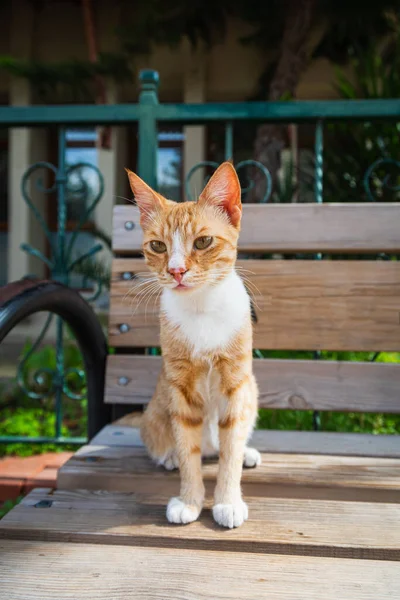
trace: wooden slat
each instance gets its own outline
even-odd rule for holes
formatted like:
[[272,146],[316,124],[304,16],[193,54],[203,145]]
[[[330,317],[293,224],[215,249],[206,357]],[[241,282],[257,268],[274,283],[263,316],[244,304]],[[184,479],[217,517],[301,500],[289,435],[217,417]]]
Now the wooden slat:
[[95,543],[106,545],[149,546],[203,550],[318,556],[378,560],[400,560],[400,505],[295,499],[247,498],[249,519],[245,526],[231,531],[224,530],[214,523],[211,513],[212,500],[208,500],[198,521],[187,527],[171,527],[164,514],[168,496],[148,496],[143,494],[85,491],[59,491],[39,489],[32,492],[0,522],[0,537],[30,540]]
[[[255,299],[258,321],[254,328],[254,346],[260,348],[296,350],[377,350],[396,351],[400,349],[399,301],[400,293],[400,264],[396,262],[371,261],[247,260],[238,263],[249,271],[248,277],[255,288]],[[113,262],[113,278],[111,292],[110,325],[109,330],[110,344],[116,346],[159,346],[158,308],[154,300],[142,300],[142,296],[136,294],[131,281],[124,281],[122,273],[146,271],[144,263],[141,259],[120,259]],[[119,327],[123,322],[131,327],[127,333],[120,333]]]
[[304,599],[315,600],[392,600],[400,596],[399,564],[389,561],[353,560],[318,557],[291,556],[153,548],[144,548],[90,544],[5,540],[0,542],[0,600],[94,600],[129,600],[133,599],[148,600],[295,600]]
[[[249,445],[256,447],[260,451],[266,453],[283,453],[318,454],[342,456],[361,456],[391,458],[400,458],[400,435],[380,435],[326,432],[302,431],[256,430],[253,434]],[[90,445],[120,446],[143,447],[139,428],[121,425],[107,425],[91,440]]]
[[[400,219],[400,203],[371,204],[342,204],[244,205],[242,224],[239,246],[241,251],[270,252],[317,252],[370,253],[382,251],[391,252],[400,252],[400,234],[398,226]],[[141,252],[142,232],[140,228],[137,208],[129,205],[122,205],[114,207],[113,233],[113,249],[118,254],[137,254]],[[134,222],[133,230],[125,229],[125,223],[129,221]]]
[[[400,364],[374,363],[264,359],[255,359],[253,363],[255,375],[259,386],[259,406],[265,408],[308,410],[330,410],[348,412],[377,412],[400,413]],[[107,362],[105,399],[107,403],[146,404],[152,397],[161,366],[161,357],[120,355],[110,355]]]
[[[262,465],[255,469],[245,469],[242,478],[242,486],[245,494],[252,496],[266,496],[316,498],[371,501],[400,502],[400,468],[398,459],[311,455],[262,453]],[[58,489],[97,489],[171,495],[179,495],[179,473],[166,471],[160,467],[156,467],[148,457],[145,449],[140,447],[100,446],[89,445],[81,448],[58,472]],[[204,461],[203,472],[206,488],[210,494],[214,488],[218,464],[214,461]]]

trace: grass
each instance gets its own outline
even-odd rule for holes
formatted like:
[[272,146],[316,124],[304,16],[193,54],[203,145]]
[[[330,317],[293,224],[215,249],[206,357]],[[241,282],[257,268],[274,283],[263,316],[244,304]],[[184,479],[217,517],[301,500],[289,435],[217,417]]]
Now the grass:
[[16,499],[10,500],[5,501],[1,506],[0,504],[0,520],[22,500],[23,496],[18,496]]
[[[323,431],[356,433],[387,434],[391,435],[400,434],[400,415],[393,415],[369,413],[337,413],[329,411],[320,413],[321,423],[321,428]],[[309,431],[313,430],[313,411],[279,411],[268,409],[260,409],[257,429],[264,429],[287,430]]]

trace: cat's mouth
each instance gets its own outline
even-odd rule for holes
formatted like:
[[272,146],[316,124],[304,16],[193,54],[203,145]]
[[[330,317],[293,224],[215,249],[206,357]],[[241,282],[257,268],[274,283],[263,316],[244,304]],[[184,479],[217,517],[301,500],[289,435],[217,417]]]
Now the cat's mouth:
[[180,291],[188,290],[192,288],[192,286],[190,286],[184,283],[179,283],[172,289]]

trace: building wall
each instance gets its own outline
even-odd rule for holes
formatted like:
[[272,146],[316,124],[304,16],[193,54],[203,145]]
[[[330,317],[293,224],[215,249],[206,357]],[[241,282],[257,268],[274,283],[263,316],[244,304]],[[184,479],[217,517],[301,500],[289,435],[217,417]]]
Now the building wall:
[[[256,47],[241,44],[238,38],[250,31],[250,26],[236,21],[230,21],[225,37],[204,54],[206,73],[205,101],[234,101],[247,99],[256,89],[258,79],[268,62],[268,57]],[[29,45],[31,57],[40,61],[57,62],[72,59],[87,59],[88,55],[82,15],[81,4],[54,0],[45,3],[33,14],[32,35]],[[152,68],[159,71],[161,80],[160,97],[162,101],[183,101],[185,56],[189,50],[187,44],[183,44],[178,48],[173,50],[167,47],[156,47],[149,56],[142,56],[135,60],[135,69]],[[99,49],[103,51],[118,50],[118,40],[115,33],[119,23],[123,22],[124,15],[119,14],[121,5],[105,0],[96,0],[96,23]],[[335,93],[332,85],[333,69],[327,60],[319,60],[312,63],[302,79],[299,88],[299,98],[313,98],[334,97]],[[0,54],[8,54],[11,50],[11,7],[17,5],[20,0],[14,0],[2,7],[0,23]],[[121,101],[135,102],[137,98],[137,81],[122,86],[120,91]],[[0,94],[7,94],[10,80],[3,73],[0,77]]]

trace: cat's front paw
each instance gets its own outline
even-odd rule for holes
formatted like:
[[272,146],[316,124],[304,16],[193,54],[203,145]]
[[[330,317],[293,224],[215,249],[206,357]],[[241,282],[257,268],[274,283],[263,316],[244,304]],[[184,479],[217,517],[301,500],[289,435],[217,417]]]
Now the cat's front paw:
[[261,463],[261,456],[257,449],[251,448],[246,447],[245,450],[244,455],[243,466],[246,468],[253,468],[260,465]]
[[166,511],[167,518],[170,523],[181,524],[186,524],[190,523],[194,521],[198,518],[201,509],[194,505],[189,505],[185,503],[178,497],[174,497],[170,499],[167,508],[167,513]]
[[231,504],[215,504],[212,510],[214,519],[220,526],[231,528],[238,527],[243,524],[244,521],[248,519],[248,508],[244,501],[240,499],[239,501]]

